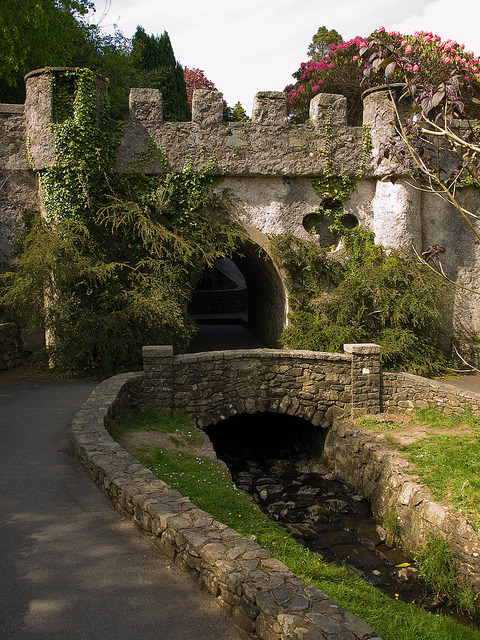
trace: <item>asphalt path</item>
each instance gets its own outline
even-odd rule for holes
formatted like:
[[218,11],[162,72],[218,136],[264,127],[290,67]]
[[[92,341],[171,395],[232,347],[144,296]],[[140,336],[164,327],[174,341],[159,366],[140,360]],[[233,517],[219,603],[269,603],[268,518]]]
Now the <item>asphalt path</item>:
[[246,636],[223,614],[210,595],[200,589],[197,583],[170,563],[132,523],[114,510],[69,453],[67,433],[71,419],[96,385],[89,382],[40,382],[7,378],[4,383],[0,375],[0,637],[4,640],[180,640],[246,640]]

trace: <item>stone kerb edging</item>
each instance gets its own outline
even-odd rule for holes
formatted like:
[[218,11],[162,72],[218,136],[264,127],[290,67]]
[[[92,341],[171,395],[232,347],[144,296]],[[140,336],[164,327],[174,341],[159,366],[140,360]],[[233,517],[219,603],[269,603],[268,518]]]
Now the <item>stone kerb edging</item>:
[[393,412],[399,409],[404,410],[431,407],[447,412],[456,412],[470,408],[474,414],[480,414],[480,395],[475,393],[462,390],[452,385],[407,373],[384,371],[382,375],[382,403],[384,412]]
[[215,520],[160,480],[125,451],[107,433],[105,426],[127,402],[141,394],[142,374],[121,374],[103,382],[94,391],[73,420],[71,429],[74,451],[95,482],[107,495],[117,508],[129,514],[144,531],[153,535],[162,551],[183,569],[197,575],[198,579],[217,600],[222,609],[243,629],[263,640],[380,640],[374,631],[361,619],[347,612],[321,591],[302,582],[284,565],[256,543]]
[[418,479],[409,472],[409,463],[390,447],[382,434],[373,434],[354,426],[344,419],[336,421],[329,431],[325,443],[324,458],[337,478],[346,482],[370,501],[374,517],[381,522],[386,516],[396,516],[402,529],[401,538],[405,548],[412,552],[424,547],[432,534],[446,540],[457,562],[457,568],[476,589],[480,591],[480,534],[474,530],[466,517],[451,506],[434,501],[429,489],[417,483]]

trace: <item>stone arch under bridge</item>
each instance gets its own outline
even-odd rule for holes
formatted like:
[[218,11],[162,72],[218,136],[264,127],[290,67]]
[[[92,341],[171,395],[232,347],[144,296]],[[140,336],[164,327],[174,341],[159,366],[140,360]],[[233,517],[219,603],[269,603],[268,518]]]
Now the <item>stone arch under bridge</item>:
[[362,412],[378,413],[381,407],[380,386],[380,346],[372,344],[344,344],[345,354],[271,349],[234,350],[174,355],[172,346],[147,346],[143,348],[144,370],[144,403],[165,410],[176,410],[190,415],[202,429],[238,414],[263,412],[284,414],[309,420],[314,426],[329,426],[334,416],[341,413]]

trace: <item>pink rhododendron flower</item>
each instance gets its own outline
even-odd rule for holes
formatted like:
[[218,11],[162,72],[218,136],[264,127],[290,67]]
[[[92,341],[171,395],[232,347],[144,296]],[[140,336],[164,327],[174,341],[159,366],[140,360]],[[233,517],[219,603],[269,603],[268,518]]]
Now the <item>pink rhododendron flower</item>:
[[318,92],[320,88],[320,86],[319,85],[315,85],[312,87],[312,91],[314,92]]

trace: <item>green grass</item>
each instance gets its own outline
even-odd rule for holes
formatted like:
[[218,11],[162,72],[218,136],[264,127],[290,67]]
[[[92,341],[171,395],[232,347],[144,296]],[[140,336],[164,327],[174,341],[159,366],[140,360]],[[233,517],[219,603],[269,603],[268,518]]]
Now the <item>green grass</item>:
[[429,614],[413,605],[390,599],[358,576],[358,572],[347,567],[326,563],[321,556],[306,549],[277,524],[269,519],[246,494],[238,490],[218,464],[193,454],[160,450],[145,451],[138,459],[160,478],[189,498],[200,508],[208,512],[218,520],[256,541],[289,567],[297,576],[328,594],[344,608],[365,620],[385,640],[480,640],[480,632],[460,625],[450,618]]
[[414,418],[413,422],[417,424],[424,424],[430,427],[441,429],[454,429],[460,427],[467,427],[476,429],[480,429],[480,417],[474,415],[471,409],[467,409],[463,411],[453,414],[440,411],[434,408],[417,409],[413,414]]
[[451,503],[459,510],[469,517],[476,528],[480,529],[480,437],[476,435],[445,435],[435,434],[400,448],[408,460],[413,464],[415,472],[423,483],[430,489],[435,499],[447,501]]
[[458,581],[455,562],[447,543],[441,538],[432,535],[425,547],[417,552],[415,559],[419,567],[420,573],[430,587],[437,595],[447,599],[452,603],[459,604],[462,610],[474,614],[477,610],[477,595],[471,585],[465,585]]
[[164,414],[154,407],[146,407],[139,411],[124,410],[109,426],[109,432],[113,438],[117,439],[125,433],[129,432],[153,430],[161,431],[175,435],[190,436],[194,439],[194,425],[191,419],[187,416],[177,412],[173,412],[169,414]]
[[404,426],[403,423],[396,422],[391,420],[387,420],[376,416],[370,416],[363,418],[359,421],[358,425],[365,428],[370,429],[377,431],[386,431],[396,429]]

